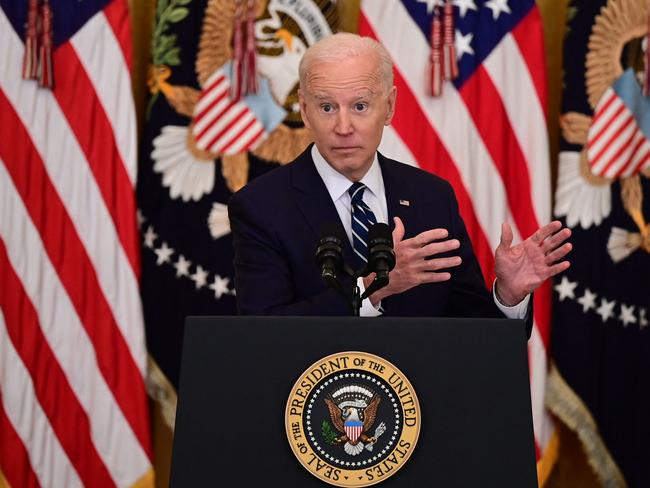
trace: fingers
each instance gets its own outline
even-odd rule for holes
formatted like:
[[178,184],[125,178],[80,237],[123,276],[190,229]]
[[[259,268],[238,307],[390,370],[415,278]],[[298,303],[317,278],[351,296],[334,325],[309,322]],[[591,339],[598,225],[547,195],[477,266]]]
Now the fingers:
[[418,267],[421,271],[436,272],[440,270],[454,267],[458,266],[462,263],[462,259],[458,256],[452,256],[454,257],[437,258],[423,261]]
[[565,244],[549,253],[545,257],[545,263],[550,266],[564,258],[572,249],[572,243],[565,243]]
[[457,239],[439,240],[444,239],[449,235],[447,229],[431,229],[409,239],[403,240],[400,247],[402,252],[407,254],[412,259],[419,260],[458,249],[461,243]]
[[[541,244],[545,239],[558,231],[563,227],[560,221],[553,221],[538,229],[531,237],[531,239],[536,242]],[[570,236],[570,230],[569,233]]]
[[437,283],[451,280],[451,272],[421,272],[413,275],[412,278],[413,282],[418,285],[429,283]]
[[431,256],[458,249],[460,246],[460,242],[456,239],[452,239],[443,241],[430,243],[416,250],[415,255],[420,258]]
[[513,240],[513,234],[512,230],[510,226],[507,222],[502,223],[500,240],[499,247],[506,248],[510,248]]
[[447,281],[451,279],[451,274],[448,272],[440,272],[438,273],[423,273],[420,278],[421,283],[434,283]]
[[394,217],[395,228],[394,228],[392,235],[394,246],[401,242],[404,236],[405,232],[405,228],[400,218],[398,217]]
[[448,237],[448,231],[442,227],[437,229],[431,229],[423,232],[414,237],[404,240],[404,244],[406,244],[413,248],[421,248],[429,244],[433,241],[438,241],[444,239]]
[[426,245],[434,241],[444,239],[448,237],[448,231],[442,227],[438,229],[434,229],[428,230],[419,234],[413,238],[411,240],[414,247],[421,247]]
[[391,284],[396,279],[394,286],[400,292],[420,284],[447,281],[451,278],[451,273],[444,270],[458,266],[463,262],[459,256],[448,256],[429,259],[430,257],[460,248],[460,242],[456,239],[447,239],[449,235],[448,230],[441,228],[428,230],[408,239],[404,239],[404,227],[400,219],[396,217],[393,235],[397,260],[397,264],[392,273]]
[[[436,255],[452,251],[460,248],[460,243],[459,239],[440,240],[448,237],[448,231],[445,229],[433,229],[423,232],[416,236],[402,241],[399,252],[410,260],[423,262],[416,268],[434,271],[446,267],[459,265],[461,261],[459,257],[431,259],[425,259]],[[444,261],[445,265],[431,264],[446,259],[451,259],[451,261]]]
[[563,261],[561,262],[556,264],[549,267],[549,271],[548,276],[549,278],[563,272],[570,267],[570,262],[568,261]]
[[542,248],[546,254],[554,250],[559,246],[571,236],[571,229],[566,228],[545,239],[542,243]]

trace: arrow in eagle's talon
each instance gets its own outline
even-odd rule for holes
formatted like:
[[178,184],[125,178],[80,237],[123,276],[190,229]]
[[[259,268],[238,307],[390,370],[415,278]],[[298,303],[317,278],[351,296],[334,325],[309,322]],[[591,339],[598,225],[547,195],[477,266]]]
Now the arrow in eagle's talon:
[[375,429],[374,438],[377,439],[386,431],[386,426],[384,422],[383,422]]
[[365,447],[368,451],[372,451],[373,450],[373,446],[377,441],[380,436],[386,431],[386,427],[384,422],[383,422],[375,429],[375,433],[374,436],[369,439],[368,439],[367,443]]

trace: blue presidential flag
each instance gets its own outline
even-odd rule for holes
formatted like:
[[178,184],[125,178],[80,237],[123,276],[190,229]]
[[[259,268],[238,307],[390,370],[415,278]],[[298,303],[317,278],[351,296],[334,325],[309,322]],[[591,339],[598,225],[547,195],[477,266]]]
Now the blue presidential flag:
[[564,85],[561,122],[562,140],[554,211],[573,231],[572,266],[555,280],[552,344],[555,366],[550,376],[548,402],[552,411],[576,433],[593,468],[603,486],[650,487],[649,446],[647,439],[650,433],[650,331],[647,318],[650,307],[650,246],[648,220],[650,213],[648,172],[650,103],[643,93],[646,81],[643,44],[648,31],[649,4],[630,0],[576,1],[570,3],[564,51]]

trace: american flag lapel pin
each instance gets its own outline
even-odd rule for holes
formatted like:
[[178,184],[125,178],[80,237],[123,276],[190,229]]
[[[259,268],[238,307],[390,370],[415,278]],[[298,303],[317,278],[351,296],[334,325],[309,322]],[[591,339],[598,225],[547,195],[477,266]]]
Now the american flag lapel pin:
[[410,202],[409,200],[401,199],[400,198],[399,203],[400,205],[405,206],[410,206]]

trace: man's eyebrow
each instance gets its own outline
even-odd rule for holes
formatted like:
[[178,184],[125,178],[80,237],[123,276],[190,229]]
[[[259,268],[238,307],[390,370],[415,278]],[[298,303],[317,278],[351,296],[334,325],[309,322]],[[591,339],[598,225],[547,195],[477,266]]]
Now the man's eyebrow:
[[[355,100],[361,99],[368,98],[372,97],[375,92],[371,90],[367,89],[362,89],[364,90],[360,90],[353,95]],[[324,92],[314,92],[311,96],[320,100],[326,100],[331,98],[331,96]]]
[[356,93],[356,99],[359,99],[372,97],[372,95],[376,92],[374,92],[371,90],[367,89],[363,89]]

